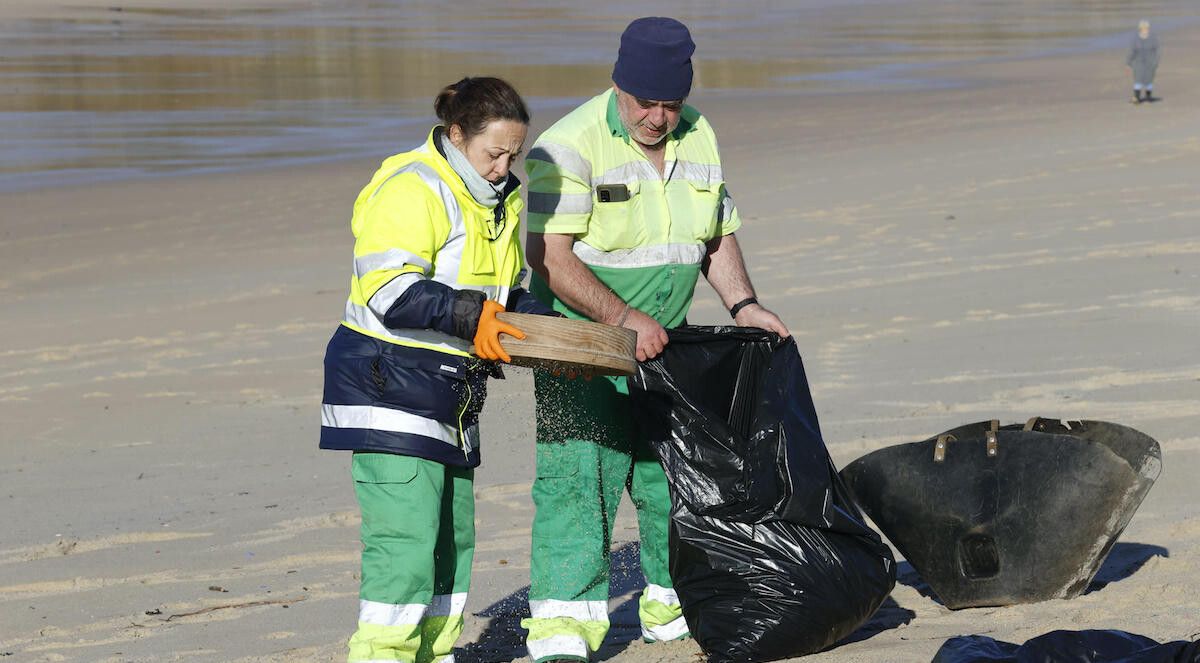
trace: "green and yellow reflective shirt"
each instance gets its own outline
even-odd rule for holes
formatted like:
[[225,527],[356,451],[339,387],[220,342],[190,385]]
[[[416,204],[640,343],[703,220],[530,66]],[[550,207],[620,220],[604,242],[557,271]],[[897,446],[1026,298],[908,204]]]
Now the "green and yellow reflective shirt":
[[[663,177],[630,138],[619,119],[616,92],[611,89],[582,104],[539,136],[524,163],[529,176],[527,218],[530,232],[574,235],[573,251],[607,287],[627,303],[669,328],[682,324],[688,312],[708,240],[735,232],[741,223],[725,185],[715,135],[707,120],[690,106],[684,106],[677,129],[667,138]],[[535,295],[569,317],[585,318],[553,295],[545,282],[535,274],[530,285]]]

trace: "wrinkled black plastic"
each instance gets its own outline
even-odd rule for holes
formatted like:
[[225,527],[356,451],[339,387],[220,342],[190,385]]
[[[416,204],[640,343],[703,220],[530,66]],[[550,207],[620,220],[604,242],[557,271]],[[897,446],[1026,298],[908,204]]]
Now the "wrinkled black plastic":
[[999,641],[980,635],[953,637],[939,649],[931,663],[1200,663],[1200,642],[1175,641],[1161,644],[1143,636],[1116,630],[1094,630],[1072,631],[1058,630],[1029,640],[1022,645]]
[[828,647],[851,633],[874,613],[895,584],[895,562],[888,548],[862,520],[824,446],[800,356],[793,341],[762,330],[718,327],[690,327],[671,331],[667,349],[658,359],[642,364],[630,383],[638,424],[664,466],[672,492],[671,576],[692,635],[714,662],[764,661],[808,654]]
[[933,460],[938,435],[922,442],[894,446],[875,451],[849,464],[841,473],[862,507],[948,608],[1006,605],[1077,596],[1086,588],[1161,471],[1160,447],[1151,437],[1130,428],[1102,421],[1063,421],[1039,418],[1031,431],[1018,424],[998,428],[994,455],[987,451],[986,435],[991,422],[970,423],[949,431],[943,461]]

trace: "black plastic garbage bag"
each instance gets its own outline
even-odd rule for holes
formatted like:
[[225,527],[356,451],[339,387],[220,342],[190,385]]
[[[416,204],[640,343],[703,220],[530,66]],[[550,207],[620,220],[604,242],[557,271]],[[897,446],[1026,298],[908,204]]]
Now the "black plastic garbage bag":
[[931,663],[1200,663],[1200,642],[1176,641],[1161,644],[1147,637],[1116,630],[1090,630],[1074,631],[1058,630],[1033,638],[1021,645],[1000,641],[981,635],[962,636],[948,639],[934,656]]
[[689,327],[669,332],[670,342],[661,357],[642,364],[630,383],[638,426],[656,452],[666,472],[672,495],[671,576],[692,635],[714,662],[766,661],[807,654],[826,648],[853,632],[875,612],[895,584],[895,563],[889,549],[864,522],[835,469],[822,439],[800,356],[793,341],[762,330],[718,327]]
[[1158,476],[1162,464],[1158,442],[1139,431],[1113,423],[1088,420],[1074,421],[1034,418],[1025,423],[1000,426],[998,421],[967,424],[920,442],[892,446],[867,454],[844,467],[842,476],[858,503],[949,609],[1005,605],[1075,597],[1085,590]]

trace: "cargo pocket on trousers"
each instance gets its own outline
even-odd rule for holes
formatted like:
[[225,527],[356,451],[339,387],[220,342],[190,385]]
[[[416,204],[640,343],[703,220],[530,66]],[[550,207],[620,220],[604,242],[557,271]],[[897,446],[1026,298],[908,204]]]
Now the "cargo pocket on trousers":
[[423,460],[414,457],[385,453],[355,452],[352,459],[351,474],[355,482],[374,484],[406,484],[411,483],[418,473],[419,465]]
[[416,480],[423,464],[430,462],[416,457],[384,453],[356,452],[353,456],[351,470],[362,518],[361,533],[364,548],[363,567],[371,566],[376,577],[404,576],[404,572],[398,565],[405,562],[408,550],[431,548],[427,541],[431,536],[436,537],[437,525],[436,515],[423,521],[413,515],[422,513],[422,506],[430,504],[428,482]]
[[562,443],[537,443],[536,456],[536,474],[534,490],[544,495],[558,495],[571,494],[573,486],[578,484],[582,459],[578,455],[578,449]]

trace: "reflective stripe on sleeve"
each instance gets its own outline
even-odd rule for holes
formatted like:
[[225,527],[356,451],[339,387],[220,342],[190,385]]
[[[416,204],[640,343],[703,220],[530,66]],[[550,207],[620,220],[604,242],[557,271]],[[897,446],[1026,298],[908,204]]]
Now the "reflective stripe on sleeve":
[[692,244],[677,243],[607,251],[601,251],[581,241],[576,241],[573,246],[573,251],[580,260],[588,265],[602,267],[632,268],[658,266],[674,264],[685,265],[693,265],[701,263],[707,251],[705,245],[700,243]]
[[355,275],[360,278],[370,272],[384,269],[401,270],[407,265],[413,265],[419,267],[427,274],[433,264],[411,252],[398,249],[389,249],[382,252],[378,252],[356,257],[354,263]]
[[380,288],[373,294],[368,302],[368,306],[378,319],[382,319],[400,297],[413,283],[423,277],[417,273],[406,273],[398,276],[390,281]]
[[579,180],[586,184],[591,180],[592,170],[591,163],[578,152],[572,148],[559,144],[547,142],[537,142],[525,159],[545,162],[576,176]]
[[466,356],[471,345],[470,341],[429,329],[416,329],[392,330],[385,327],[378,316],[369,308],[347,301],[343,323],[355,330],[376,338],[401,345],[423,348]]
[[[466,356],[471,346],[471,341],[430,329],[389,329],[382,322],[382,316],[390,306],[384,307],[384,298],[377,300],[373,297],[371,307],[361,306],[347,300],[343,319],[343,323],[357,331],[385,341],[408,346],[419,347]],[[475,290],[483,292],[487,298],[505,304],[512,288],[508,286],[471,286],[458,288]]]
[[591,212],[593,205],[591,193],[575,194],[566,194],[530,192],[528,196],[528,204],[527,211],[531,213],[550,214],[586,214]]
[[726,189],[723,193],[721,202],[718,208],[718,224],[722,224],[732,218],[735,210],[734,202]]
[[376,196],[386,183],[396,176],[406,173],[415,173],[440,199],[445,209],[450,226],[449,242],[439,250],[435,272],[430,276],[436,280],[453,285],[458,274],[461,261],[462,245],[454,246],[461,241],[466,232],[464,218],[457,199],[451,189],[431,167],[423,163],[414,162],[396,170],[378,186],[372,196]]

